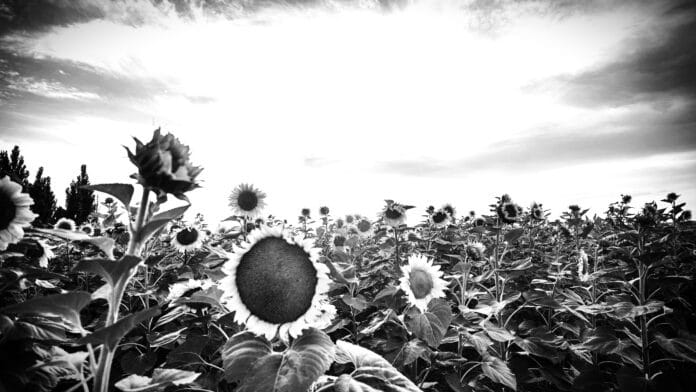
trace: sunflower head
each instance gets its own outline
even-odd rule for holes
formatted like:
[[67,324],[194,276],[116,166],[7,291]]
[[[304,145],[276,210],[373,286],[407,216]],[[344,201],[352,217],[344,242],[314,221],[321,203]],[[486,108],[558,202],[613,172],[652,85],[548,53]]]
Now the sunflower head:
[[67,218],[60,218],[56,223],[54,226],[55,229],[59,229],[71,231],[75,231],[77,226],[74,220]]
[[197,249],[201,247],[204,237],[204,233],[194,227],[189,227],[178,230],[172,237],[172,243],[175,247],[175,248],[181,252],[186,251]]
[[349,224],[353,224],[355,220],[354,216],[352,215],[346,215],[345,220],[346,223]]
[[92,235],[94,231],[92,226],[88,224],[82,224],[79,229],[83,232],[88,235]]
[[475,227],[481,227],[485,226],[486,222],[486,220],[482,217],[477,217],[472,221],[472,225]]
[[347,239],[345,235],[341,233],[335,233],[332,239],[331,245],[333,249],[340,249],[346,246],[346,243]]
[[362,237],[368,237],[372,232],[373,228],[372,224],[369,220],[365,218],[361,218],[357,223],[355,226],[358,232],[358,234]]
[[309,208],[302,208],[301,211],[301,216],[305,218],[309,218],[311,212]]
[[340,218],[336,220],[335,224],[337,229],[343,228],[345,223],[343,219]]
[[413,255],[409,257],[409,263],[401,268],[403,275],[400,279],[400,287],[408,296],[409,303],[417,307],[422,311],[426,310],[429,302],[434,298],[440,298],[445,296],[444,291],[448,284],[441,278],[443,274],[439,266],[435,266],[426,257],[418,255]]
[[445,204],[442,208],[451,218],[455,217],[456,210],[455,209],[452,205],[448,203],[449,204]]
[[0,177],[0,250],[5,250],[9,244],[17,243],[24,235],[23,228],[29,226],[38,215],[31,212],[30,206],[34,204],[32,198],[27,194],[22,192],[22,186],[10,180],[9,176]]
[[265,202],[266,194],[257,189],[253,185],[245,184],[241,184],[233,190],[229,198],[229,205],[235,214],[252,218],[258,216],[265,206]]
[[448,225],[450,221],[450,215],[443,209],[439,209],[431,215],[429,219],[431,224],[436,227],[443,227]]
[[185,193],[199,187],[196,178],[203,168],[193,166],[190,160],[189,147],[183,144],[170,133],[162,136],[159,128],[153,132],[152,140],[146,144],[135,138],[136,146],[135,153],[126,147],[130,161],[138,168],[138,174],[133,176],[145,187],[153,189],[160,197],[165,197],[168,193],[180,198],[184,198]]
[[397,228],[404,224],[406,220],[406,210],[413,208],[413,206],[402,205],[391,200],[386,200],[386,205],[382,213],[382,218],[384,223],[392,227]]
[[505,223],[511,224],[519,221],[521,217],[522,212],[522,208],[516,204],[511,201],[507,201],[499,204],[496,209],[497,214],[502,222]]
[[321,206],[323,207],[320,207],[319,212],[321,216],[326,216],[328,215],[330,211],[329,207],[325,206]]
[[537,203],[535,202],[531,205],[530,212],[531,218],[534,220],[540,221],[545,219],[545,217],[543,207],[541,203]]
[[225,291],[225,298],[238,323],[245,324],[248,330],[271,339],[278,334],[284,339],[300,335],[303,330],[310,327],[325,328],[335,313],[335,308],[328,303],[327,293],[329,286],[328,268],[318,261],[320,249],[314,248],[312,240],[293,237],[281,228],[264,227],[251,233],[245,242],[231,254],[222,269],[228,275],[220,283],[220,288]]
[[485,247],[482,243],[478,242],[474,242],[466,245],[465,252],[468,258],[474,261],[479,261],[483,260],[485,253]]
[[669,192],[666,197],[666,201],[671,203],[676,201],[679,197],[680,195],[677,194],[673,192]]
[[630,195],[621,195],[622,197],[622,202],[623,204],[627,204],[631,203],[632,199],[632,196]]

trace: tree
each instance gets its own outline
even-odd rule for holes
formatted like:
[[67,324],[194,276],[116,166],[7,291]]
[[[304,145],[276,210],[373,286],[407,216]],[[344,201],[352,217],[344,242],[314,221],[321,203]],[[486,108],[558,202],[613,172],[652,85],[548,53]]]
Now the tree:
[[36,220],[46,224],[53,223],[53,219],[56,208],[56,199],[51,187],[51,177],[43,177],[44,168],[40,167],[37,172],[34,182],[29,186],[29,193],[35,204],[31,207],[32,211],[40,216]]
[[24,191],[26,192],[29,186],[29,182],[27,180],[29,173],[24,162],[24,157],[20,153],[19,146],[15,145],[9,156],[7,151],[0,151],[0,177],[9,176],[11,180],[22,185]]
[[66,213],[67,217],[73,219],[78,225],[87,221],[89,216],[96,208],[94,192],[92,191],[81,189],[82,186],[90,184],[86,166],[84,163],[81,167],[81,173],[76,179],[71,182],[70,186],[66,190]]

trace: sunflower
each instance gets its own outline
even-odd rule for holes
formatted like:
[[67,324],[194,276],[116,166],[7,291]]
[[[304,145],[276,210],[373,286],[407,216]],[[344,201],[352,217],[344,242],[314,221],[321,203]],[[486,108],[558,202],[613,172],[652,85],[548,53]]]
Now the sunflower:
[[323,207],[320,207],[319,212],[321,216],[326,216],[328,215],[330,211],[329,207],[325,206],[321,206]]
[[432,225],[436,227],[444,227],[449,225],[451,216],[443,209],[439,209],[431,215],[430,214],[429,220]]
[[87,234],[88,235],[92,235],[94,231],[92,226],[88,224],[84,224],[80,226],[79,230]]
[[372,234],[373,230],[373,226],[371,222],[367,219],[365,218],[361,218],[356,224],[355,226],[357,230],[360,237],[364,238],[368,237]]
[[324,328],[329,325],[335,314],[335,309],[329,302],[327,294],[330,282],[328,268],[319,261],[320,249],[313,247],[313,240],[299,237],[291,237],[290,233],[278,227],[265,227],[251,232],[246,241],[230,255],[222,270],[228,275],[220,281],[220,287],[225,293],[224,298],[231,311],[235,312],[235,321],[246,326],[249,331],[273,339],[278,333],[283,340],[288,340],[288,336],[297,337],[305,329],[311,327]]
[[47,268],[49,259],[54,259],[55,255],[52,251],[52,249],[45,240],[35,240],[39,245],[41,249],[41,254],[39,257],[39,263],[40,267]]
[[519,221],[522,213],[522,208],[516,204],[511,201],[506,201],[499,204],[496,210],[501,222],[511,224]]
[[40,267],[47,268],[49,259],[54,259],[55,255],[52,251],[52,248],[43,239],[31,238],[22,238],[19,242],[9,245],[7,249],[13,252],[21,253],[29,259],[38,261]]
[[345,234],[341,232],[336,232],[333,236],[331,242],[331,249],[335,251],[345,251],[346,244],[347,238]]
[[9,244],[17,243],[24,235],[23,227],[29,226],[34,219],[39,216],[30,211],[30,206],[34,204],[32,199],[25,193],[21,193],[22,189],[21,185],[11,181],[8,175],[0,179],[0,250],[5,250]]
[[265,205],[264,201],[266,194],[256,188],[252,185],[246,184],[242,184],[234,189],[229,198],[230,203],[229,204],[235,214],[243,216],[254,217],[258,216]]
[[56,223],[54,226],[54,229],[57,229],[71,231],[75,231],[77,226],[74,220],[67,218],[60,218]]
[[429,302],[434,298],[440,298],[445,296],[444,290],[447,288],[447,282],[441,279],[443,273],[438,266],[434,266],[425,256],[419,255],[413,255],[409,257],[409,264],[401,267],[404,276],[400,278],[400,287],[408,296],[409,303],[419,308],[422,312],[426,310]]
[[545,219],[544,211],[541,203],[538,203],[534,202],[531,207],[530,210],[530,214],[533,220],[541,221]]
[[208,279],[202,280],[189,279],[186,281],[182,281],[171,284],[168,289],[169,292],[166,298],[166,301],[172,301],[177,299],[183,296],[188,292],[193,291],[191,290],[201,289],[205,290],[213,285],[212,281]]
[[473,242],[466,245],[465,252],[468,258],[474,261],[481,261],[484,257],[485,247],[482,243],[478,242]]
[[451,204],[447,203],[441,208],[452,218],[456,217],[455,216],[456,210]]
[[176,249],[182,252],[197,249],[201,247],[205,235],[199,230],[193,227],[188,228],[184,228],[176,232],[172,237],[172,242]]
[[414,207],[410,206],[405,206],[398,203],[393,202],[389,200],[382,213],[382,217],[385,223],[386,224],[395,228],[397,228],[405,223],[406,219],[406,210]]
[[348,224],[353,224],[355,219],[353,215],[346,215],[345,220],[345,222]]
[[476,227],[481,227],[485,226],[486,222],[485,218],[481,217],[476,217],[472,222],[473,226]]

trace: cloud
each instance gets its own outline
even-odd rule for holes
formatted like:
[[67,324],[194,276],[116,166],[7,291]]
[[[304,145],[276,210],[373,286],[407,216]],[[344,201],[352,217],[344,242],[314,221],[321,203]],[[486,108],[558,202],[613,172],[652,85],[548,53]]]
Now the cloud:
[[664,154],[696,152],[696,104],[683,104],[660,111],[635,108],[621,117],[578,128],[568,125],[551,125],[526,133],[522,136],[495,143],[480,152],[466,151],[467,157],[450,160],[425,159],[408,159],[377,162],[375,169],[380,172],[419,177],[460,177],[470,172],[484,172],[502,170],[509,174],[535,171],[582,164],[590,162],[602,162],[649,157]]
[[572,105],[589,108],[616,107],[643,102],[652,102],[656,105],[667,104],[674,99],[696,99],[696,52],[696,3],[691,2],[673,5],[664,10],[648,28],[639,32],[638,36],[626,42],[627,48],[613,60],[603,65],[572,75],[561,75],[527,86],[527,91],[559,91],[564,101]]

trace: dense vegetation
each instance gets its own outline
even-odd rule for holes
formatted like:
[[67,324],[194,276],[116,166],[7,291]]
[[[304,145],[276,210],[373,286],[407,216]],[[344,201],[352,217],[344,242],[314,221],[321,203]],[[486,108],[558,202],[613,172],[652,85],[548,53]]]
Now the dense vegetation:
[[[169,194],[186,201],[186,193],[195,189],[199,169],[188,162],[188,149],[171,136],[156,132],[149,144],[137,141],[136,151],[127,153],[139,172],[135,177],[144,190],[139,204],[132,201],[135,187],[128,184],[85,185],[82,190],[106,193],[91,226],[77,229],[65,220],[54,229],[26,226],[21,236],[7,234],[10,218],[0,218],[0,264],[0,391],[96,390],[325,391],[691,391],[696,383],[696,293],[693,279],[696,268],[696,226],[674,192],[657,202],[634,207],[628,194],[610,205],[604,215],[589,217],[587,211],[573,204],[553,222],[540,204],[521,209],[507,194],[494,201],[487,216],[459,215],[453,207],[430,208],[421,215],[390,199],[375,219],[362,216],[332,217],[329,208],[303,209],[295,225],[262,213],[264,193],[244,184],[230,196],[233,214],[219,229],[211,230],[201,215],[189,223],[181,218],[189,206],[160,211]],[[259,307],[276,305],[268,301],[250,301],[246,291],[262,299],[276,295],[314,298],[311,307],[322,311],[315,319],[305,315],[299,332],[252,319],[273,320]],[[250,259],[270,263],[279,261],[277,272],[268,268],[258,271],[273,282],[319,282],[297,287],[271,286],[254,277]],[[321,296],[321,278],[301,280],[294,256],[318,276],[329,270],[330,282]],[[278,232],[298,240],[266,247]],[[305,242],[322,250],[319,254],[301,253]]]

